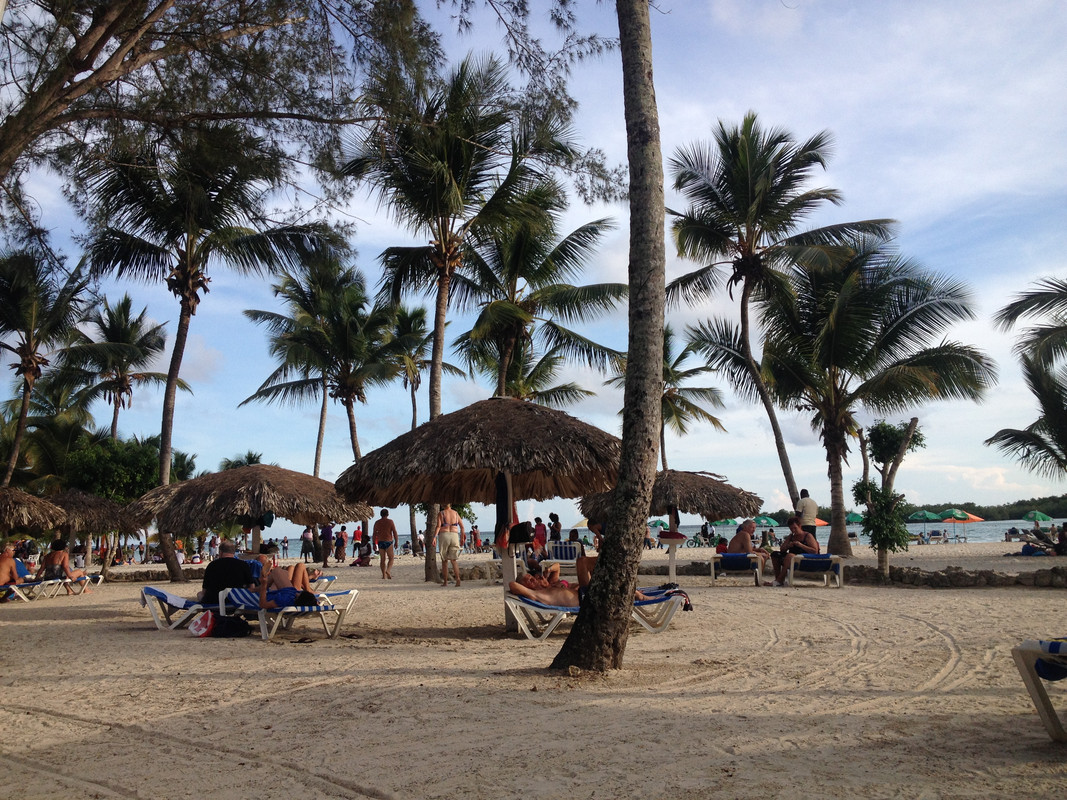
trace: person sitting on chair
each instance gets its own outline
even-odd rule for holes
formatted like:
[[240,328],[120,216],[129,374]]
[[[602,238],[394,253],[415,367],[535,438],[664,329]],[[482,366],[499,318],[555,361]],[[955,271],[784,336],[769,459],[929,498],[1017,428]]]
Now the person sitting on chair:
[[[69,555],[67,551],[67,541],[60,539],[55,539],[50,546],[50,552],[43,559],[35,577],[36,580],[59,580],[68,579],[72,581],[81,578],[85,578],[87,574],[83,569],[71,569],[69,562]],[[68,583],[65,587],[68,595],[74,592]],[[87,587],[84,591],[90,591]]]
[[801,527],[799,517],[790,517],[787,522],[790,533],[783,541],[779,552],[771,554],[775,569],[775,578],[773,586],[783,586],[791,564],[795,555],[806,554],[817,554],[821,551],[818,542],[814,535]]
[[730,540],[726,552],[741,554],[756,554],[760,560],[760,571],[762,572],[766,561],[771,557],[771,553],[764,549],[755,547],[752,540],[752,535],[756,528],[754,521],[746,518],[737,528],[735,536]]
[[280,608],[295,605],[316,605],[318,601],[311,589],[311,576],[302,561],[288,567],[277,566],[272,568],[272,558],[262,554],[258,559],[263,567],[259,583],[260,607],[265,609]]

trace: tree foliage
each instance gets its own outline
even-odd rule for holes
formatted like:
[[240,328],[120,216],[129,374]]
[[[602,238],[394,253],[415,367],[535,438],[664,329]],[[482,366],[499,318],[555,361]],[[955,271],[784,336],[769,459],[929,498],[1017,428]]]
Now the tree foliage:
[[121,440],[108,439],[82,448],[69,454],[66,463],[66,480],[68,488],[74,488],[124,504],[138,498],[157,485],[158,459],[158,447],[153,441]]

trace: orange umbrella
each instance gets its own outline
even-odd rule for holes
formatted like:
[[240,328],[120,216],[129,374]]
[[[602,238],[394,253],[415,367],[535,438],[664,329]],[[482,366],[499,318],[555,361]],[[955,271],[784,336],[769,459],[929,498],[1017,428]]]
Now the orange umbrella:
[[818,518],[815,519],[815,524],[817,527],[822,526],[828,526],[830,523]]

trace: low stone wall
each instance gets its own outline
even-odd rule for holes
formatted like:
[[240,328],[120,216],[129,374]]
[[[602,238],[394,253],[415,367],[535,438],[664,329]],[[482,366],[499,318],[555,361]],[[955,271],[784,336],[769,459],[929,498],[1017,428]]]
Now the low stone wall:
[[[970,570],[950,566],[938,571],[928,571],[913,567],[898,567],[890,565],[889,584],[904,586],[943,588],[1022,586],[1045,588],[1067,588],[1067,565],[1012,574],[991,570]],[[865,565],[852,565],[845,561],[845,583],[852,584],[887,585],[877,567]],[[677,563],[676,574],[690,576],[710,576],[710,565],[706,562]],[[638,574],[662,576],[668,575],[668,564],[658,565],[641,565]]]
[[[114,583],[123,583],[128,582],[148,584],[157,583],[161,581],[169,582],[169,575],[166,569],[156,569],[115,570],[109,571],[107,581]],[[201,582],[207,565],[197,565],[195,566],[183,566],[183,574],[186,580]]]

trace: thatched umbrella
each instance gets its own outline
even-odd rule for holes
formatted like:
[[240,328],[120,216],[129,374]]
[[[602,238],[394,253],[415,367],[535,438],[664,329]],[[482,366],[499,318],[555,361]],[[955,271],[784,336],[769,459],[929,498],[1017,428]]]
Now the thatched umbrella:
[[[677,511],[698,514],[709,520],[739,516],[751,516],[757,513],[762,505],[762,500],[754,494],[726,483],[723,476],[705,472],[666,470],[657,473],[652,490],[649,515],[654,516],[669,514],[672,519],[671,530],[676,530]],[[607,511],[611,493],[605,493],[583,496],[579,504],[582,513],[589,517],[603,517]]]
[[[694,472],[667,470],[657,473],[652,490],[649,515],[653,516],[667,514],[670,521],[669,533],[660,537],[669,542],[669,576],[671,581],[675,581],[675,567],[676,547],[686,537],[679,535],[672,538],[669,534],[676,533],[679,522],[678,511],[699,514],[709,520],[733,516],[751,516],[757,513],[762,505],[762,500],[754,494],[728,484],[723,476],[705,472]],[[600,493],[583,497],[579,504],[581,511],[589,517],[604,517],[610,501],[610,493]]]
[[[512,502],[519,499],[545,500],[554,497],[576,497],[589,492],[609,489],[616,480],[621,449],[620,439],[559,411],[513,398],[493,397],[432,420],[368,454],[342,473],[335,484],[345,496],[363,499],[376,505],[395,506],[403,503],[496,502],[497,514],[496,531],[512,522]],[[513,558],[504,558],[503,563],[505,589],[515,575]],[[514,622],[505,610],[507,627],[514,630]]]
[[[404,503],[498,502],[498,475],[510,476],[512,499],[544,500],[554,497],[572,497],[611,487],[617,476],[621,443],[616,437],[560,411],[513,398],[493,397],[432,420],[364,456],[340,475],[335,486],[347,497],[363,499],[375,505],[394,506]],[[504,506],[502,520],[510,520],[510,505]]]
[[[125,508],[114,501],[75,489],[69,489],[49,497],[50,501],[61,508],[66,512],[66,519],[58,528],[66,537],[71,538],[80,533],[90,534],[95,533],[106,534],[112,532],[122,535],[130,535],[136,533],[139,527],[136,521]],[[100,574],[107,575],[111,559],[106,557]],[[87,547],[87,558],[86,565],[88,566],[91,547]],[[115,547],[119,542],[116,536]]]
[[66,516],[64,510],[48,501],[12,487],[0,487],[0,534],[5,534],[16,528],[38,527],[43,528],[54,528],[63,522]]
[[158,527],[171,533],[189,534],[222,522],[234,521],[257,528],[266,514],[304,525],[320,524],[332,521],[350,521],[369,518],[373,512],[365,503],[344,500],[329,481],[272,465],[257,464],[218,472],[151,490],[129,506],[130,514],[143,523],[155,518]]

